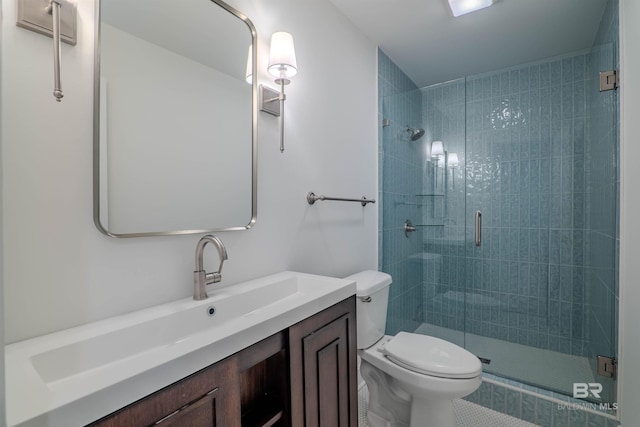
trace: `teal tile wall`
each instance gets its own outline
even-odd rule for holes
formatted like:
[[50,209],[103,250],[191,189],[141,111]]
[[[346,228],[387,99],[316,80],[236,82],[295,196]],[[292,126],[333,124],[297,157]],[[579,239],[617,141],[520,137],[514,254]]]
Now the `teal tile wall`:
[[[401,330],[415,330],[424,320],[422,276],[423,266],[413,255],[420,251],[422,243],[421,232],[413,233],[409,239],[404,236],[403,225],[405,220],[418,218],[419,212],[416,202],[416,196],[419,192],[422,174],[422,152],[419,145],[412,142],[404,131],[406,126],[421,127],[421,96],[416,86],[380,49],[378,53],[379,131],[379,186],[380,211],[379,232],[379,270],[389,273],[393,278],[387,315],[387,333],[394,334]],[[382,127],[383,119],[387,119],[390,125]]]
[[[379,120],[389,119],[390,125],[380,129],[380,187],[379,267],[394,276],[388,315],[387,333],[413,329],[424,321],[441,326],[556,351],[593,358],[597,354],[611,354],[617,347],[619,225],[618,220],[619,188],[619,102],[617,92],[598,92],[596,73],[618,67],[618,0],[608,1],[593,49],[420,89],[383,53],[379,50]],[[616,426],[618,422],[597,413],[565,410],[539,390],[538,396],[487,383],[468,399],[544,426]],[[461,167],[451,170],[431,167],[425,148],[431,140],[443,140],[447,149],[459,155]],[[469,248],[475,208],[483,210],[484,232],[482,248]],[[427,135],[418,143],[411,143],[403,132],[405,126],[424,127]],[[425,225],[409,239],[403,237],[402,224],[406,218]],[[615,401],[613,384],[604,384],[609,401]]]
[[[617,294],[616,255],[619,244],[617,228],[617,126],[601,122],[617,120],[617,92],[598,94],[595,68],[612,69],[617,63],[617,1],[609,2],[592,52],[584,52],[483,74],[418,90],[411,80],[380,50],[379,55],[379,119],[388,118],[390,125],[380,131],[381,246],[379,266],[394,276],[389,313],[389,333],[410,329],[422,319],[435,325],[575,355],[610,354],[615,345],[614,316]],[[455,169],[435,168],[426,156],[425,146],[434,140],[443,140],[449,153],[458,153],[461,167]],[[464,244],[472,238],[473,213],[477,208],[483,212],[483,246],[477,248]],[[400,230],[405,218],[421,225],[424,245],[417,243],[417,232],[408,240]],[[411,142],[401,133],[406,125],[425,128],[427,134],[420,142]]]
[[[441,253],[443,259],[438,283],[425,280],[427,317],[428,323],[522,344],[577,355],[587,355],[584,308],[585,218],[585,143],[587,130],[586,79],[587,53],[579,53],[562,57],[469,77],[464,81],[456,81],[423,89],[423,117],[428,134],[434,139],[443,139],[448,150],[459,154],[462,168],[445,171],[450,180],[461,185],[448,185],[446,191],[446,216],[443,228],[425,230],[425,251]],[[472,239],[475,210],[481,210],[483,217],[483,244],[479,247],[459,244]],[[466,300],[451,297],[465,293]],[[427,174],[425,181],[432,180],[432,174]]]
[[506,414],[516,417],[543,427],[618,427],[619,423],[615,418],[614,412],[597,404],[586,403],[580,400],[571,398],[564,395],[533,387],[524,384],[485,373],[483,377],[483,382],[477,391],[464,398],[469,401]]
[[[445,168],[441,163],[437,168],[434,161],[425,161],[425,174],[423,178],[423,196],[420,201],[423,205],[422,209],[427,212],[425,222],[436,225],[423,227],[424,249],[428,260],[425,264],[423,277],[425,318],[429,324],[462,331],[465,326],[465,298],[455,297],[463,295],[466,289],[468,277],[466,273],[465,250],[468,241],[465,236],[465,151],[466,95],[465,78],[441,84],[422,89],[422,117],[426,132],[425,137],[425,144],[429,145],[431,141],[442,140],[448,154],[455,153],[459,156],[460,167],[454,168]],[[441,202],[445,205],[442,210],[443,218],[439,221],[430,221]]]

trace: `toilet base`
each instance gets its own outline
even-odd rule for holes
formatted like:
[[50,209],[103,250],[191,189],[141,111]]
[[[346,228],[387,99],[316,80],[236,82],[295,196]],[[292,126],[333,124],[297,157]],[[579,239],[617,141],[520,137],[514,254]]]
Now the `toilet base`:
[[396,381],[385,373],[373,367],[364,360],[361,366],[361,372],[369,389],[369,407],[367,413],[368,422],[370,427],[457,427],[452,400],[428,399],[421,399],[417,397],[413,397],[400,387]]
[[414,398],[411,403],[410,420],[409,427],[456,427],[457,423],[453,407],[452,400],[422,400]]
[[[462,380],[450,380],[431,376],[426,382],[423,375],[411,373],[410,375],[420,375],[418,382],[407,382],[399,379],[384,370],[389,369],[399,375],[399,367],[387,359],[378,351],[374,351],[363,354],[360,370],[369,390],[369,402],[367,416],[370,427],[456,427],[457,423],[453,407],[453,399],[464,397],[477,389],[482,381],[481,377]],[[376,363],[372,364],[369,360]]]

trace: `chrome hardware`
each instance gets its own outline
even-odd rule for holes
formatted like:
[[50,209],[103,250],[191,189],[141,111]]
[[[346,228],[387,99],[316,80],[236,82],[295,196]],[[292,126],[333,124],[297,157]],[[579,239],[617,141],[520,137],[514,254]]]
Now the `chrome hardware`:
[[612,90],[616,90],[619,86],[619,81],[618,76],[616,70],[611,70],[609,71],[599,72],[600,86],[599,88],[600,92]]
[[318,200],[323,201],[327,200],[330,201],[337,201],[356,202],[360,202],[363,207],[370,203],[376,203],[375,199],[368,199],[364,196],[360,199],[342,198],[330,197],[322,195],[319,196],[312,192],[309,192],[306,199],[309,205],[313,205]]
[[[16,23],[19,27],[33,31],[46,36],[52,37],[53,25],[50,8],[51,4],[50,0],[18,0],[17,5],[17,19]],[[75,46],[77,42],[77,2],[66,0],[58,0],[58,3],[62,6],[60,10],[60,38],[62,42]]]
[[482,214],[480,210],[475,211],[475,245],[477,246],[481,246],[481,237],[482,231],[481,233],[482,223]]
[[279,121],[280,135],[280,152],[284,152],[284,101],[287,99],[284,91],[284,86],[290,82],[288,79],[276,79],[276,83],[281,84],[281,91],[279,92],[263,85],[259,85],[259,100],[260,110],[277,117],[280,117]]
[[406,220],[403,227],[405,235],[408,239],[410,233],[415,232],[417,229],[412,223],[410,220]]
[[373,299],[369,296],[365,296],[367,297],[360,297],[361,302],[366,303],[370,303],[372,300]]
[[[207,284],[216,283],[220,282],[222,278],[221,272],[224,261],[228,259],[226,248],[221,240],[213,235],[204,235],[199,241],[196,248],[194,279],[194,291],[193,300],[203,300],[207,298],[206,287]],[[218,271],[211,273],[205,273],[203,265],[203,256],[204,248],[208,243],[212,243],[216,248],[218,252],[220,260]]]
[[388,127],[390,124],[390,120],[386,118],[383,118],[382,123],[382,127],[385,128],[383,127]]
[[617,360],[614,358],[599,355],[597,358],[597,374],[604,377],[608,377],[612,378],[616,376],[617,372]]
[[275,101],[279,101],[279,93],[276,91],[264,85],[259,85],[259,100],[260,110],[267,113],[277,117],[281,116],[280,115],[280,103]]
[[72,45],[76,45],[77,8],[76,3],[68,0],[20,0],[18,3],[18,14],[17,25],[23,28],[53,37],[54,71],[54,89],[53,94],[57,102],[61,101],[63,97],[63,92],[61,86],[60,70],[61,40]]
[[61,87],[60,68],[61,45],[60,38],[60,13],[61,5],[59,0],[51,0],[47,9],[48,13],[52,14],[53,40],[54,66],[54,89],[53,94],[57,102],[61,102],[64,95]]

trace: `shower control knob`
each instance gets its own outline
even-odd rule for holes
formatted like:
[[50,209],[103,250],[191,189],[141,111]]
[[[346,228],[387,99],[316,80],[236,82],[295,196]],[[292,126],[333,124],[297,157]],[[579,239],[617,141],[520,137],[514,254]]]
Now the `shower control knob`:
[[406,220],[404,224],[404,232],[406,237],[408,238],[410,233],[414,232],[417,230],[410,220]]

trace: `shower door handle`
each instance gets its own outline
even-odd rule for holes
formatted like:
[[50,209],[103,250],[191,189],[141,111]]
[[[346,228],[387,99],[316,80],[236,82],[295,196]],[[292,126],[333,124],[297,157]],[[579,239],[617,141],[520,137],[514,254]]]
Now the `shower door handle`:
[[475,211],[475,245],[477,246],[481,246],[482,230],[482,214],[480,210]]

